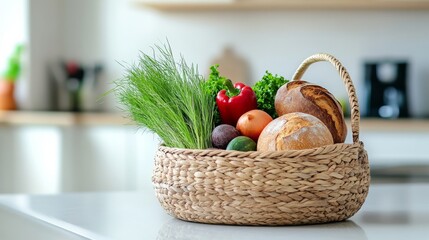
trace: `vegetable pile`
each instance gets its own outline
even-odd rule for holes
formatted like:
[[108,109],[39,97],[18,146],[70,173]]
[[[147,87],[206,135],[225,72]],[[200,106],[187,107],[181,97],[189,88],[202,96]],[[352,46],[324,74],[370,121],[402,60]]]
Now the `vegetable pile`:
[[140,126],[157,134],[162,140],[164,145],[168,147],[195,149],[205,149],[214,147],[224,149],[245,151],[256,150],[256,143],[259,135],[265,126],[277,116],[274,105],[274,100],[277,90],[288,81],[281,76],[274,75],[267,71],[260,81],[251,87],[241,83],[233,84],[231,80],[221,75],[218,70],[219,65],[214,65],[210,67],[211,72],[207,80],[199,74],[196,66],[187,64],[182,56],[177,62],[169,45],[162,46],[155,46],[153,56],[142,53],[137,64],[127,67],[124,77],[116,81],[116,86],[113,90],[124,107],[124,111]]

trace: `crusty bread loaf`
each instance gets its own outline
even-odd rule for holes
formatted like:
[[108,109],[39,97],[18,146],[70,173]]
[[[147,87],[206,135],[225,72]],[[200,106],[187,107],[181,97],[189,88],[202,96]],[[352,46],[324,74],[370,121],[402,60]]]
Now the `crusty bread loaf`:
[[258,140],[257,149],[259,151],[291,150],[296,150],[312,148],[333,144],[332,136],[329,130],[321,120],[309,114],[298,112],[283,115],[275,119],[266,126],[260,135]]
[[345,123],[344,116],[341,105],[335,97],[326,89],[320,86],[303,81],[292,81],[279,88],[275,98],[275,109],[279,116],[289,113],[296,112],[302,112],[310,114],[318,118],[327,126],[333,137],[334,143],[342,143],[345,141],[347,133],[347,127]]

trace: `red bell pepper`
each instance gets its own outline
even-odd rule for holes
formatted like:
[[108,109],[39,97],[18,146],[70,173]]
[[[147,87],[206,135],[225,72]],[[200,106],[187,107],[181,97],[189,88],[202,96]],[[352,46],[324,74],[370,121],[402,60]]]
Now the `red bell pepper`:
[[238,83],[232,84],[231,80],[227,79],[225,83],[227,90],[222,90],[217,94],[216,101],[219,110],[222,123],[231,125],[235,126],[240,116],[248,111],[252,110],[257,108],[257,101],[256,96],[252,88],[242,83]]

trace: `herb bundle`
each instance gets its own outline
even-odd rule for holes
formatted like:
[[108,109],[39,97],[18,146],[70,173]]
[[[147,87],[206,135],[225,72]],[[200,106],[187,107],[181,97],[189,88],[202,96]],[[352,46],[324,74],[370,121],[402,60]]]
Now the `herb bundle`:
[[204,89],[205,80],[198,72],[197,66],[192,65],[188,66],[182,56],[177,63],[169,45],[155,46],[153,56],[142,53],[138,63],[128,68],[124,77],[116,82],[117,84],[115,91],[119,97],[119,101],[124,105],[131,118],[141,126],[159,135],[165,146],[178,148],[201,149],[205,149],[211,147],[211,140],[210,136],[214,126],[213,119],[213,110],[215,106],[215,100]]

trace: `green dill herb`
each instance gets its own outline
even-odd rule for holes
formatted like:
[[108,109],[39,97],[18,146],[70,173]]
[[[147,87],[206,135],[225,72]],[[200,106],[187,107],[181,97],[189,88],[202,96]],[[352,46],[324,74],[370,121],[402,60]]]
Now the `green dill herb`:
[[115,91],[118,96],[120,102],[125,106],[125,110],[135,122],[146,129],[156,133],[162,140],[164,145],[170,147],[194,149],[205,149],[211,147],[211,140],[210,136],[214,126],[213,121],[213,110],[215,106],[215,100],[212,96],[207,94],[204,87],[205,80],[198,72],[197,66],[192,65],[188,66],[182,56],[177,63],[173,55],[170,44],[162,46],[155,46],[154,56],[150,56],[146,54],[142,53],[138,63],[127,68],[123,78],[117,81]]

